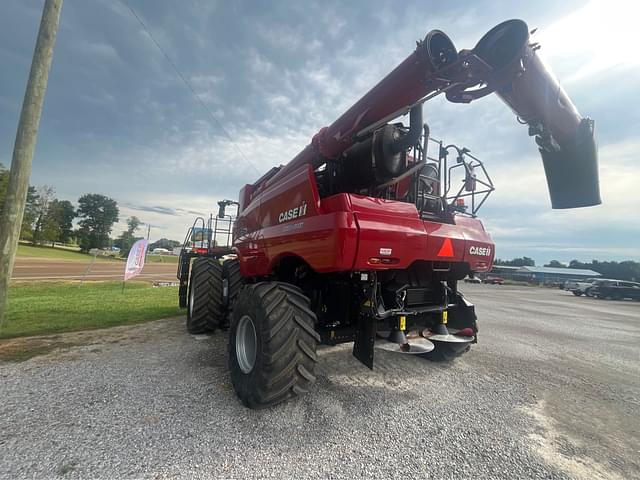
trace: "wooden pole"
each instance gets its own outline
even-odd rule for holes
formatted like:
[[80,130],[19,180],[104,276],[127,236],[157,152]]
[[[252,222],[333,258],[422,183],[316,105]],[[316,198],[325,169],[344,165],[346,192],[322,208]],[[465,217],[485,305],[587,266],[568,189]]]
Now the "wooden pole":
[[5,202],[0,222],[0,329],[5,316],[8,290],[16,254],[32,167],[32,162],[43,104],[63,0],[45,0],[42,16],[16,136]]

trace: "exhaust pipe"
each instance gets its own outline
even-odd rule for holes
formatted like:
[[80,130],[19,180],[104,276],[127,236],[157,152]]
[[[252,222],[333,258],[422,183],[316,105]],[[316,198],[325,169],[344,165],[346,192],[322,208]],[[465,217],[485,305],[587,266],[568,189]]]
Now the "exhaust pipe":
[[423,125],[422,104],[418,104],[410,109],[409,126],[409,131],[403,136],[394,141],[391,148],[394,153],[399,153],[407,150],[415,145],[418,141],[422,133]]
[[[530,41],[528,26],[524,21],[515,19],[502,22],[485,34],[471,52],[464,52],[482,60],[492,71],[484,74],[488,87],[483,94],[493,91],[514,111],[520,122],[529,125],[529,135],[534,136],[542,157],[553,209],[572,208],[601,204],[599,185],[597,148],[595,140],[593,120],[582,117],[553,74],[543,62],[537,52],[539,45]],[[469,101],[473,92],[452,91],[446,96],[453,102]]]

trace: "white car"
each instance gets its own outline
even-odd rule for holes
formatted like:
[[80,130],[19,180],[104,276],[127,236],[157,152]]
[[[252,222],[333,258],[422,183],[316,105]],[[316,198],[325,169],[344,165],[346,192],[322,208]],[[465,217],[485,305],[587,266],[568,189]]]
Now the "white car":
[[586,294],[587,289],[593,285],[597,278],[590,278],[583,281],[568,281],[565,283],[564,290],[571,291],[574,295],[579,296]]
[[465,283],[474,283],[478,284],[482,283],[482,280],[480,278],[476,277],[466,277],[464,280]]

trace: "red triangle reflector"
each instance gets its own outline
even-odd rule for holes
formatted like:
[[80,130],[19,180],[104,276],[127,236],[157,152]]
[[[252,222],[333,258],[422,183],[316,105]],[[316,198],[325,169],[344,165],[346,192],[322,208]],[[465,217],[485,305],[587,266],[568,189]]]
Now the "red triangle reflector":
[[438,253],[437,254],[438,257],[453,257],[454,253],[452,243],[450,239],[446,238],[443,243]]

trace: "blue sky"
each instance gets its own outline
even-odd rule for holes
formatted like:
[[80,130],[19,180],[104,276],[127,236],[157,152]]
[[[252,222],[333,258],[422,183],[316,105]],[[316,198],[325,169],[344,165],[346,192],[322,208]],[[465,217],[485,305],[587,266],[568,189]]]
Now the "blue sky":
[[[292,1],[288,2],[116,0],[65,0],[33,168],[32,185],[53,184],[59,197],[73,201],[86,192],[102,193],[118,200],[122,219],[112,232],[118,236],[127,217],[134,214],[153,225],[152,236],[181,239],[195,212],[209,213],[219,198],[237,198],[238,190],[274,165],[289,162],[321,127],[330,123],[415,48],[415,42],[435,27],[446,32],[459,48],[471,48],[488,29],[507,18],[522,18],[534,29],[543,53],[582,114],[595,118],[600,151],[602,206],[560,212],[550,208],[541,162],[530,138],[505,105],[493,96],[468,105],[453,105],[438,97],[425,105],[425,118],[434,136],[468,147],[485,162],[498,189],[479,213],[497,245],[497,256],[504,258],[527,255],[541,263],[552,259],[640,259],[640,108],[640,61],[637,54],[637,21],[640,7],[628,1],[414,1],[396,2]],[[8,166],[43,2],[34,0],[4,0],[0,24],[0,162]],[[234,139],[235,146],[195,99],[125,5],[132,6],[211,111]]]

